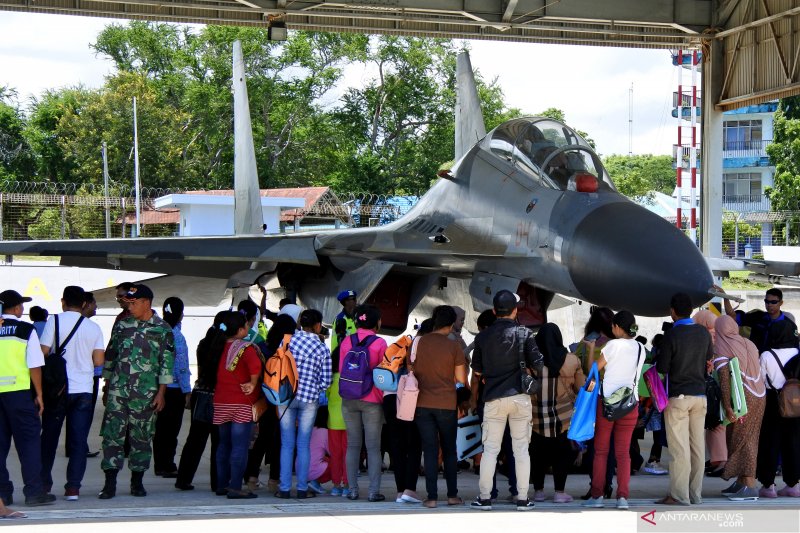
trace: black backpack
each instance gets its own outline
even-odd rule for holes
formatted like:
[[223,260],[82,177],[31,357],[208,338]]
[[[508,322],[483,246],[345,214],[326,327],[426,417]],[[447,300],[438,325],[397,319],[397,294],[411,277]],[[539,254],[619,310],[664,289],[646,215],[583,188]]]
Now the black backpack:
[[54,316],[55,326],[54,344],[49,353],[45,358],[45,364],[42,370],[42,387],[43,399],[45,407],[52,407],[56,405],[61,398],[66,397],[67,391],[67,371],[66,362],[64,356],[66,346],[70,341],[85,317],[80,317],[71,331],[65,340],[63,344],[59,344],[59,326],[58,315]]
[[705,418],[705,429],[713,429],[719,426],[722,422],[720,418],[721,401],[722,393],[720,386],[712,374],[706,374],[705,381],[705,388],[707,404],[707,410]]

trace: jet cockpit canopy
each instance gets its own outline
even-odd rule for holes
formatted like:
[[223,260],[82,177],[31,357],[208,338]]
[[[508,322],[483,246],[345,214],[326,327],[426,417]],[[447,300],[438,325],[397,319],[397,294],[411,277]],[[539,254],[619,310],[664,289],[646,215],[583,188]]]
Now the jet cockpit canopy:
[[557,121],[543,117],[526,117],[505,122],[489,133],[486,138],[490,151],[512,163],[521,172],[540,184],[558,190],[590,193],[600,191],[616,190],[609,176],[597,155],[588,143],[572,129]]

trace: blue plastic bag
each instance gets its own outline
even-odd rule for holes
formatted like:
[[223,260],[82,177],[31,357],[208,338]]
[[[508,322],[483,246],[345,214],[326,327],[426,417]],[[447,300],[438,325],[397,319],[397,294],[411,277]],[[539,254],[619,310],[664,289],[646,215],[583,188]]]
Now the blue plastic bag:
[[[599,394],[599,378],[597,364],[593,363],[586,381],[584,385],[579,391],[576,399],[575,406],[568,433],[568,438],[574,441],[583,442],[590,440],[594,437],[596,417],[597,415],[597,405]],[[595,384],[593,391],[586,390],[593,379]]]

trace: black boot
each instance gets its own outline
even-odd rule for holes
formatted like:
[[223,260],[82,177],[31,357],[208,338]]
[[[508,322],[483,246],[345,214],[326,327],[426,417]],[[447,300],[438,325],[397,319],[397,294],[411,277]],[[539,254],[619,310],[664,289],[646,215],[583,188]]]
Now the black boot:
[[131,495],[138,497],[143,497],[147,495],[147,493],[143,485],[143,480],[144,472],[140,471],[131,471]]
[[114,497],[116,493],[116,485],[118,470],[116,469],[110,469],[105,471],[105,483],[99,495],[99,499],[110,499]]

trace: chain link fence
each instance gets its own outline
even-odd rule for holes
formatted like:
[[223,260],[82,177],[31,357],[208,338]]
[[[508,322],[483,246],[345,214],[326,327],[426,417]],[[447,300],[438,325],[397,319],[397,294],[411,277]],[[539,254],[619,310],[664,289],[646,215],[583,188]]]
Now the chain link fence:
[[[128,237],[135,235],[136,221],[135,195],[132,188],[116,187],[106,195],[102,185],[40,182],[6,182],[0,182],[0,240],[39,240]],[[383,225],[394,221],[406,214],[418,201],[419,196],[393,196],[356,193],[337,195],[329,191],[304,208],[292,210],[282,221],[283,231],[299,231],[340,227],[363,227]],[[141,209],[139,218],[142,236],[170,236],[179,234],[180,211],[174,208],[156,209],[155,200],[165,195],[189,192],[181,189],[166,189],[144,188],[140,192]],[[197,194],[204,191],[190,191]]]

